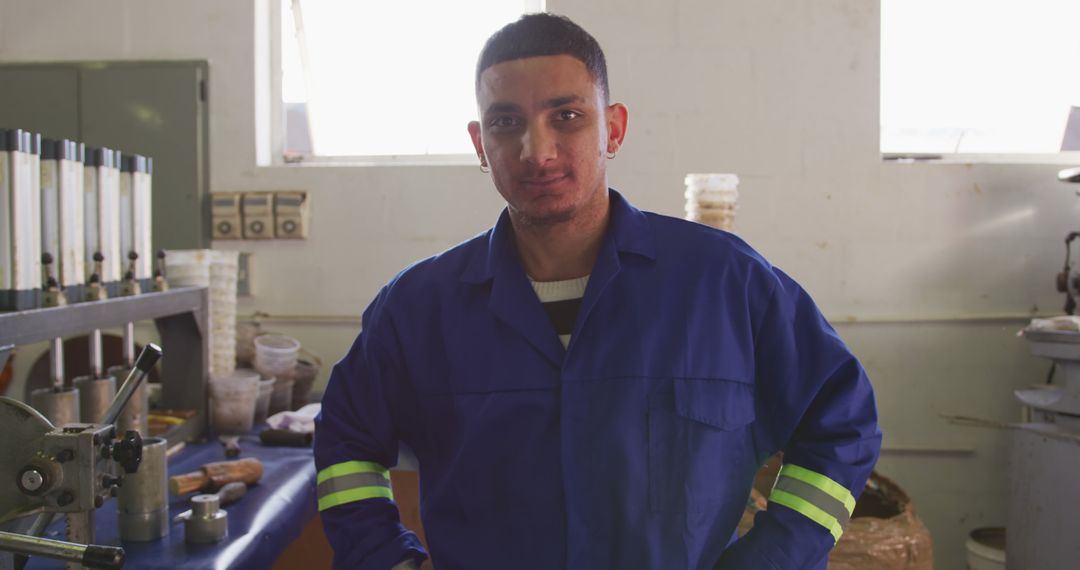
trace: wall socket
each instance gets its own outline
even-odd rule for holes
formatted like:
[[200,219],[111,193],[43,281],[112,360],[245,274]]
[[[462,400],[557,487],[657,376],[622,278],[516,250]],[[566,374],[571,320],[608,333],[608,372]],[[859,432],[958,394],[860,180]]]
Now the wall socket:
[[212,240],[233,240],[306,239],[309,231],[309,203],[307,191],[274,191],[270,192],[214,192],[211,198],[212,228]]

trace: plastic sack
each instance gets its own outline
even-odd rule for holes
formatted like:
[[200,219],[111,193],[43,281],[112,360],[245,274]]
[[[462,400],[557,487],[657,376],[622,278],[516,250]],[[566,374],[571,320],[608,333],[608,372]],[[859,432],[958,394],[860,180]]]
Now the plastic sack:
[[840,540],[830,553],[828,568],[832,570],[860,570],[870,568],[885,570],[933,570],[932,541],[928,530],[916,514],[910,497],[893,481],[875,472],[871,476],[862,494],[858,500],[851,520]]
[[[932,541],[928,530],[916,514],[910,497],[892,480],[873,472],[857,502],[850,523],[839,541],[829,554],[828,570],[933,570],[933,554]],[[773,481],[780,465],[778,458],[774,458],[763,468],[737,528],[740,537],[752,528],[754,515],[767,507],[767,489],[762,489],[761,480]]]

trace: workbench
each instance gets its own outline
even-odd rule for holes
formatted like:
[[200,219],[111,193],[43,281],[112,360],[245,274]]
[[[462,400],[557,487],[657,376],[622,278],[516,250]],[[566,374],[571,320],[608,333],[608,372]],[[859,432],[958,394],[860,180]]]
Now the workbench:
[[[236,503],[227,506],[229,535],[224,541],[213,545],[190,545],[185,543],[183,522],[172,522],[168,537],[152,542],[141,543],[118,540],[116,499],[96,510],[96,544],[122,546],[126,552],[125,569],[269,569],[316,515],[315,481],[316,477],[311,448],[273,447],[263,446],[255,434],[240,437],[241,457],[255,457],[263,463],[264,473],[260,483],[249,487],[246,495]],[[169,476],[195,471],[205,463],[225,460],[222,445],[216,441],[198,444],[189,443],[168,461]],[[35,557],[27,564],[27,569],[61,569],[67,567],[62,562]],[[170,497],[170,519],[189,509],[190,496]],[[63,519],[58,517],[46,532],[45,537],[64,539]]]

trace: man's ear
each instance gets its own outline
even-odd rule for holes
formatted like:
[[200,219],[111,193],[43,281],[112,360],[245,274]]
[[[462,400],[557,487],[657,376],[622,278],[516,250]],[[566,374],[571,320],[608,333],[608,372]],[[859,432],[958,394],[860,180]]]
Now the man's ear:
[[483,165],[486,165],[486,157],[484,153],[482,140],[480,123],[477,121],[472,121],[468,123],[468,129],[475,151]]
[[608,155],[617,153],[621,147],[627,131],[628,125],[628,109],[623,103],[615,103],[608,106],[606,111],[607,121],[607,151]]

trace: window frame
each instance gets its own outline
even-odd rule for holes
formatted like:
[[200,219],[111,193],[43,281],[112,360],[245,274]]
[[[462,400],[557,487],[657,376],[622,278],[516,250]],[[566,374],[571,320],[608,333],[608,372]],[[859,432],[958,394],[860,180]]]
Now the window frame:
[[[268,65],[268,114],[269,125],[265,130],[269,135],[269,156],[259,160],[260,166],[287,167],[369,167],[392,166],[460,166],[479,167],[479,160],[474,153],[453,154],[379,155],[317,155],[309,153],[285,156],[286,122],[282,65],[282,33],[283,17],[281,0],[271,0],[267,19],[269,52],[264,65]],[[547,0],[519,0],[523,3],[534,2],[535,11],[546,11]],[[467,124],[461,124],[461,137],[468,137]]]
[[1059,165],[1080,164],[1080,150],[1059,150],[1055,152],[1025,153],[1021,152],[900,152],[882,150],[882,145],[885,127],[881,118],[883,111],[882,105],[884,86],[884,73],[882,67],[884,48],[885,11],[882,5],[879,15],[878,44],[878,129],[878,151],[883,162],[894,163],[981,164],[997,165],[1004,164],[1049,165]]

